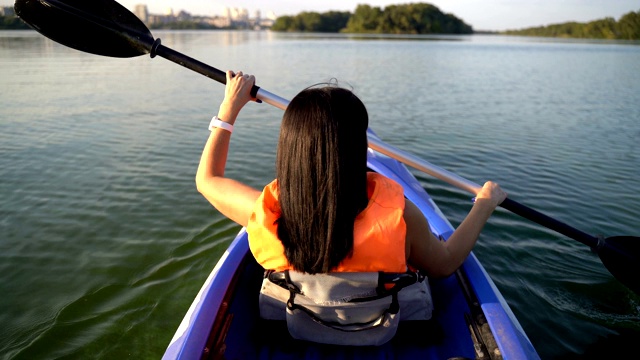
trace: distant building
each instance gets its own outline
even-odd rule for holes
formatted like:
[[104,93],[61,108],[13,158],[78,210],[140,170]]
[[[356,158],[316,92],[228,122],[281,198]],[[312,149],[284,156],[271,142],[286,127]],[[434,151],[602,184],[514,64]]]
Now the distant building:
[[243,8],[237,8],[223,7],[223,16],[229,19],[229,27],[242,28],[250,28],[252,24],[251,23],[248,10]]
[[180,21],[188,21],[192,20],[192,15],[189,13],[183,10],[181,10],[176,17],[177,20]]
[[13,7],[0,7],[0,16],[5,16],[9,17],[11,16],[15,16],[15,12]]
[[149,14],[148,10],[147,5],[140,4],[135,6],[134,10],[134,14],[144,23],[148,25],[149,23]]
[[267,16],[264,18],[259,10],[255,11],[253,19],[250,17],[247,9],[241,8],[223,7],[222,16],[193,16],[189,13],[185,11],[181,11],[176,14],[172,8],[167,8],[164,14],[150,14],[147,5],[143,4],[139,4],[134,7],[134,14],[144,22],[148,26],[163,24],[169,24],[175,22],[193,22],[210,25],[219,28],[253,29],[258,30],[269,28],[272,26],[276,18],[275,14],[271,11],[267,12]]
[[227,28],[231,27],[231,21],[230,17],[226,16],[216,16],[212,18],[209,18],[209,24],[210,24],[218,28]]

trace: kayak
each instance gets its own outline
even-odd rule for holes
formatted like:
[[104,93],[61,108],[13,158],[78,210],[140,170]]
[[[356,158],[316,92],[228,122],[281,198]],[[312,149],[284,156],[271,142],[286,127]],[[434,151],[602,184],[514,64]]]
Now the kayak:
[[[254,259],[249,249],[247,234],[244,227],[237,235],[212,271],[189,308],[164,354],[162,359],[333,359],[338,358],[361,359],[452,359],[456,358],[479,359],[539,359],[539,356],[503,297],[475,255],[471,253],[457,272],[446,279],[429,279],[434,309],[432,319],[401,322],[393,339],[381,346],[342,346],[321,344],[294,339],[289,335],[285,321],[264,320],[259,317],[258,297],[263,278],[264,270]],[[432,199],[406,167],[396,160],[369,149],[367,162],[369,169],[389,177],[403,186],[406,197],[418,206],[428,220],[434,234],[445,241],[455,230]]]

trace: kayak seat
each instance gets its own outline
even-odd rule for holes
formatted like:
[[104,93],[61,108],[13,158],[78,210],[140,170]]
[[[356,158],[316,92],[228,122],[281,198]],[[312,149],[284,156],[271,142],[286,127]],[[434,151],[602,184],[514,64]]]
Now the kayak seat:
[[348,272],[318,274],[312,275],[300,272],[287,270],[281,272],[267,271],[264,276],[259,299],[260,315],[263,320],[285,320],[291,337],[297,339],[336,345],[381,345],[390,340],[396,333],[399,321],[404,320],[430,320],[433,307],[427,278],[417,272],[395,273],[373,272],[352,273]]

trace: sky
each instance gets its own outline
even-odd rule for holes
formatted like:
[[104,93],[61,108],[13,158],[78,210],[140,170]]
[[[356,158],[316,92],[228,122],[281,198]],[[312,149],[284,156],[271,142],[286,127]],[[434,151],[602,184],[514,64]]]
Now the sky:
[[[585,22],[610,17],[617,19],[631,11],[640,11],[640,1],[636,0],[263,0],[259,1],[255,0],[117,0],[131,11],[136,4],[147,4],[150,13],[159,14],[165,13],[166,9],[172,8],[174,12],[184,10],[194,15],[221,15],[224,7],[246,8],[253,15],[258,9],[263,15],[272,10],[276,16],[297,14],[303,11],[323,12],[332,10],[353,12],[359,3],[382,7],[390,5],[414,2],[426,2],[436,6],[445,13],[451,13],[473,27],[476,30],[492,30],[496,31],[554,24],[572,21]],[[0,6],[12,6],[15,0],[0,0]]]

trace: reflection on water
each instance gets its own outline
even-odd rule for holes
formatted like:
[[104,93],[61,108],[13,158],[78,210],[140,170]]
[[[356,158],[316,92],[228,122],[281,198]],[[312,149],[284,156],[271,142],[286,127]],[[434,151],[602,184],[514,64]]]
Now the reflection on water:
[[[217,110],[224,88],[204,77],[159,58],[116,59],[91,55],[63,47],[31,31],[0,31],[0,155],[0,324],[0,353],[3,359],[129,357],[158,359],[203,281],[239,228],[214,211],[195,190],[194,176],[209,119]],[[499,180],[513,198],[591,234],[636,235],[640,211],[640,192],[636,180],[640,175],[640,47],[627,44],[488,36],[435,37],[365,36],[228,31],[158,31],[153,33],[167,46],[223,70],[244,70],[257,75],[258,85],[288,99],[310,84],[334,79],[355,91],[368,106],[371,127],[386,141],[476,182]],[[638,298],[616,282],[587,247],[500,209],[492,218],[474,251],[491,275],[543,358],[607,354],[631,350],[640,334]],[[242,113],[234,132],[227,174],[259,188],[273,178],[275,150],[282,112],[266,105],[250,104]],[[419,173],[415,173],[453,224],[459,223],[470,207],[468,194]]]
[[276,33],[265,31],[200,31],[176,31],[160,30],[153,32],[154,37],[161,38],[164,44],[168,44],[182,52],[193,44],[205,44],[208,46],[212,46],[216,45],[226,47],[231,47],[252,42],[258,42],[271,41],[277,36]]
[[[61,51],[64,47],[42,36],[35,36],[33,31],[0,31],[0,50],[3,54],[2,61],[10,60],[13,56],[5,56],[5,52],[16,52],[13,57],[20,58],[27,56],[34,56],[43,57],[41,56],[53,57],[59,55]],[[20,56],[16,56],[19,52]]]

